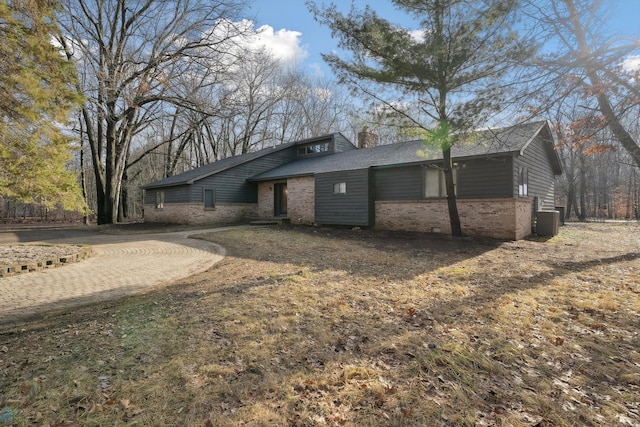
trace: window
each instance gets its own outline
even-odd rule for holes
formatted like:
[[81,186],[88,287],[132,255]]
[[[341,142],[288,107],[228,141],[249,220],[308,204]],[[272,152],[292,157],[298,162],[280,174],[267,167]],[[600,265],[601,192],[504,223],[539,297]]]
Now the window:
[[346,182],[341,182],[339,183],[335,183],[333,186],[333,193],[336,194],[346,194],[347,190],[346,189]]
[[[443,169],[427,168],[425,171],[425,186],[424,184],[425,192],[424,197],[428,198],[447,197],[446,188],[446,183]],[[453,168],[454,190],[457,194],[457,169]]]
[[527,168],[521,167],[519,168],[518,181],[518,194],[520,197],[524,197],[528,196],[528,172]]
[[204,192],[204,208],[207,209],[211,209],[215,208],[215,195],[214,190],[210,189],[205,189]]
[[300,147],[298,150],[298,154],[300,155],[315,154],[329,151],[329,144],[328,142],[326,143],[322,143],[311,145]]
[[156,191],[156,209],[163,209],[164,207],[164,203],[165,195],[163,190],[160,190]]

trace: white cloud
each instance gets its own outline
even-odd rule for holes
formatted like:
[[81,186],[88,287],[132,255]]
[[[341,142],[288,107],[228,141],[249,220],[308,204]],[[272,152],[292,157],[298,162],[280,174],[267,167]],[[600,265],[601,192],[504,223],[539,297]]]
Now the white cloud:
[[622,63],[622,67],[624,71],[629,72],[633,72],[640,71],[640,55],[636,55],[626,58]]
[[413,31],[409,31],[409,34],[412,39],[414,39],[414,41],[420,43],[420,42],[424,42],[425,39],[424,36],[425,31],[423,30],[411,30]]
[[272,27],[268,25],[263,25],[257,29],[249,36],[245,42],[248,48],[258,50],[266,49],[283,62],[291,64],[298,63],[305,59],[308,55],[307,47],[300,44],[301,32],[284,29],[276,30]]
[[[237,22],[226,21],[220,21],[216,26],[209,30],[208,36],[215,40],[222,40],[229,39],[224,43],[226,52],[234,56],[241,56],[243,51],[268,51],[285,65],[296,64],[301,62],[309,55],[306,46],[301,45],[302,32],[284,29],[276,30],[272,27],[268,25],[264,25],[256,29],[253,21],[245,19]],[[245,34],[241,37],[232,37],[228,39],[230,35],[239,30]]]

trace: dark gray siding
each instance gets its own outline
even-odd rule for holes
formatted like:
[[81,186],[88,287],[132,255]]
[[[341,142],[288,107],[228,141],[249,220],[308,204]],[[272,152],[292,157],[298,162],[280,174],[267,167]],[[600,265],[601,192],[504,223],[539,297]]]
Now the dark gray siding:
[[375,200],[385,201],[390,200],[418,200],[423,198],[423,167],[419,165],[374,169],[375,195]]
[[525,148],[524,154],[515,158],[513,170],[513,175],[514,197],[518,197],[518,175],[520,166],[527,168],[528,172],[528,197],[539,197],[539,207],[542,209],[554,209],[555,205],[554,194],[554,187],[555,175],[552,168],[548,150],[544,147],[545,141],[544,136],[540,135]]
[[[370,196],[371,190],[369,169],[334,172],[319,174],[315,176],[315,222],[319,224],[365,226],[373,225],[373,202]],[[333,189],[335,183],[346,182],[346,194],[334,194]]]
[[457,196],[460,198],[508,198],[513,197],[512,178],[512,158],[504,156],[470,160],[462,162],[458,162],[457,177]]
[[234,167],[202,179],[193,183],[190,187],[191,201],[194,203],[203,203],[203,199],[204,189],[211,189],[215,190],[215,203],[257,203],[257,184],[247,182],[247,179],[261,173],[282,165],[296,158],[296,147],[291,147],[263,157],[262,157]]
[[345,137],[341,134],[337,132],[334,136],[334,152],[342,152],[355,149],[357,148]]
[[155,205],[157,200],[157,191],[164,191],[164,204],[179,203],[189,203],[189,185],[183,185],[181,186],[167,187],[159,189],[151,189],[145,191],[145,195],[144,204],[151,204]]
[[[499,198],[512,197],[513,193],[512,186],[512,161],[510,157],[498,157],[490,159],[480,159],[458,162],[457,177],[457,197],[462,198]],[[419,165],[374,169],[375,191],[375,200],[387,201],[392,200],[419,200],[424,198],[424,166]]]

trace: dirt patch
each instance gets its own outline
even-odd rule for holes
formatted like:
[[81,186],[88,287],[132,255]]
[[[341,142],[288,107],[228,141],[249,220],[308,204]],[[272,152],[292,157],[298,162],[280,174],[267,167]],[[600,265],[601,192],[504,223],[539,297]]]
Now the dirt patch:
[[636,224],[568,224],[556,238],[506,242],[416,234],[289,227],[247,228],[199,236],[227,247],[228,257],[212,269],[157,292],[52,315],[0,333],[0,408],[11,412],[15,424],[178,425],[238,425],[341,426],[382,425],[477,426],[638,425],[640,421],[640,248],[640,227]]

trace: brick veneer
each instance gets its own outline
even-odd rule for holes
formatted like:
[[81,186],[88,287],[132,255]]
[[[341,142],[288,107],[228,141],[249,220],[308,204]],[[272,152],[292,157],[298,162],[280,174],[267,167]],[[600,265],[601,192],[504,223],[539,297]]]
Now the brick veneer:
[[165,204],[163,209],[156,209],[155,205],[145,204],[144,211],[145,222],[155,222],[185,224],[225,224],[239,222],[246,220],[247,218],[256,216],[257,205],[252,203],[242,204],[233,204],[217,203],[215,209],[205,209],[202,203],[185,203],[183,204]]
[[288,200],[288,216],[291,222],[297,224],[313,224],[315,216],[315,178],[310,176],[306,177],[291,178],[287,180]]
[[274,185],[274,182],[261,182],[258,186],[258,200],[257,215],[262,218],[268,218],[273,217],[274,213],[274,193],[273,189]]
[[[490,237],[502,239],[516,240],[521,239],[531,234],[531,223],[532,201],[528,199],[508,198],[510,199],[459,199],[457,202],[463,233],[467,235]],[[386,230],[400,230],[426,232],[439,231],[445,233],[451,233],[446,200],[437,200],[401,201],[375,201],[375,228]]]
[[[305,177],[289,178],[286,180],[288,196],[287,197],[287,216],[292,224],[313,224],[315,216],[315,178],[311,176]],[[260,183],[258,187],[258,205],[257,212],[259,217],[264,218],[271,218],[274,214],[274,184],[285,181],[273,181]]]
[[144,204],[144,222],[150,222],[184,224],[189,224],[189,208],[190,204],[186,203],[182,203],[178,204],[165,204],[163,209],[158,209],[152,204]]
[[191,204],[189,211],[189,224],[224,224],[240,222],[244,221],[248,218],[256,216],[257,210],[257,204],[253,203],[217,203],[215,209],[204,209],[203,204]]

